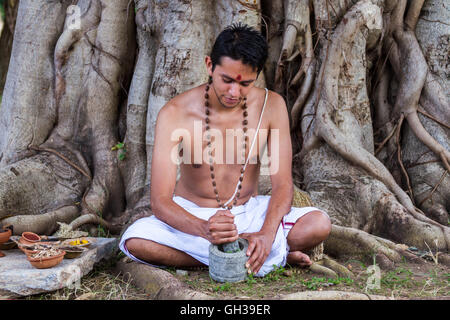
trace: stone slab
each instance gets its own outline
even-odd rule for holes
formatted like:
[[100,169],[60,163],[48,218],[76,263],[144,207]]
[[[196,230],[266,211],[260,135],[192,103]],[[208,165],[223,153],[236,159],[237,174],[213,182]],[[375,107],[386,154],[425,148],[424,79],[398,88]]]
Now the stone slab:
[[95,264],[104,258],[108,258],[113,254],[118,243],[118,239],[114,238],[90,238],[86,238],[93,241],[90,248],[80,256],[74,259],[65,259],[57,266],[47,269],[38,269],[32,266],[27,259],[25,254],[18,249],[8,250],[3,250],[5,257],[0,258],[0,297],[7,298],[21,297],[25,296],[54,291],[66,287],[76,287],[79,283],[81,278],[92,270]]

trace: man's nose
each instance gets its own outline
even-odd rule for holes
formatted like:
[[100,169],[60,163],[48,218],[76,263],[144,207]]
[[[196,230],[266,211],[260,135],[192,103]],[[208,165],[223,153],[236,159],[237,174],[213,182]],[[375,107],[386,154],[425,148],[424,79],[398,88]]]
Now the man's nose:
[[229,90],[230,95],[233,97],[239,97],[240,95],[240,85],[238,83],[234,82],[232,83],[231,84]]

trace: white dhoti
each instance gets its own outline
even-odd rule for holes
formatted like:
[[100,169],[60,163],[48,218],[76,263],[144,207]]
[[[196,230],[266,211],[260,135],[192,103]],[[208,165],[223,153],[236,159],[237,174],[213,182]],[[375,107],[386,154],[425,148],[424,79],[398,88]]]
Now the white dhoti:
[[[138,220],[127,228],[120,241],[119,247],[127,256],[136,261],[150,265],[152,265],[133,256],[127,249],[125,245],[126,240],[133,238],[139,238],[153,241],[160,244],[171,247],[184,252],[206,265],[209,265],[209,241],[201,237],[188,234],[175,229],[154,216],[150,216]],[[263,276],[273,270],[275,266],[285,266],[289,248],[286,240],[288,233],[297,220],[306,214],[312,211],[320,210],[314,207],[304,207],[300,208],[292,207],[290,212],[284,216],[278,230],[269,255],[256,276]],[[243,205],[233,207],[230,211],[235,215],[235,222],[239,234],[244,233],[259,232],[265,220],[265,218],[270,198],[270,196],[261,196],[252,197]],[[187,211],[200,219],[207,220],[221,208],[208,208],[200,207],[194,203],[179,196],[174,196],[173,200]]]

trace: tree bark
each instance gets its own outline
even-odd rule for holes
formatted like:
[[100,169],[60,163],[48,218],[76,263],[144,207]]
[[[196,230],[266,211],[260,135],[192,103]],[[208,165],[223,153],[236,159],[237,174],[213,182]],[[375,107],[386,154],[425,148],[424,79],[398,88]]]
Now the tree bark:
[[4,1],[5,20],[3,24],[3,28],[0,32],[1,32],[0,39],[0,97],[2,96],[7,74],[12,47],[13,41],[13,37],[14,33],[19,1],[17,0],[10,0],[8,1]]

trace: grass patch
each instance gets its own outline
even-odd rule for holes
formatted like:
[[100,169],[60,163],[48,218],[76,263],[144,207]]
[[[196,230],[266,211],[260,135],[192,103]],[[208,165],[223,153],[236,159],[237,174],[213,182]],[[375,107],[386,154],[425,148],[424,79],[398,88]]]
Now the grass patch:
[[257,277],[250,274],[245,281],[234,283],[224,282],[226,283],[218,283],[211,279],[207,270],[197,271],[189,271],[189,275],[178,276],[179,279],[187,284],[191,289],[203,292],[212,296],[229,298],[238,297],[244,299],[249,298],[253,299],[272,298],[276,298],[282,294],[310,290],[320,290],[332,286],[342,288],[353,283],[352,279],[339,277],[335,279],[322,277],[313,274],[306,269],[293,268],[289,266],[283,267],[278,267],[274,266],[274,270],[269,273],[264,277]]
[[397,268],[396,270],[388,272],[381,277],[381,284],[387,287],[388,288],[393,289],[401,287],[409,287],[413,286],[417,284],[415,280],[412,277],[413,273],[411,271],[404,268]]
[[141,290],[135,287],[130,283],[131,279],[125,281],[121,275],[115,275],[112,271],[119,256],[118,256],[111,259],[103,261],[95,266],[93,270],[87,275],[82,278],[79,286],[74,286],[74,288],[63,288],[53,292],[25,297],[26,300],[73,300],[77,299],[84,300],[146,300],[150,297]]
[[308,270],[295,267],[277,267],[263,278],[250,275],[247,280],[239,283],[217,283],[210,278],[207,270],[197,271],[189,271],[187,275],[179,276],[174,269],[173,274],[180,280],[186,283],[191,289],[205,293],[217,298],[266,299],[276,299],[282,295],[296,292],[309,291],[321,291],[332,290],[363,293],[380,295],[396,299],[423,298],[450,298],[450,275],[448,267],[431,263],[421,266],[408,263],[398,263],[395,270],[381,270],[380,284],[379,288],[372,288],[368,286],[369,278],[372,274],[369,268],[371,263],[352,259],[354,260],[339,261],[354,273],[354,278],[340,277],[330,278],[315,274]]
[[311,279],[302,281],[303,285],[310,290],[316,290],[320,288],[327,287],[344,283],[345,285],[349,285],[353,284],[353,280],[350,278],[345,278],[339,277],[334,279],[332,278],[312,277]]

